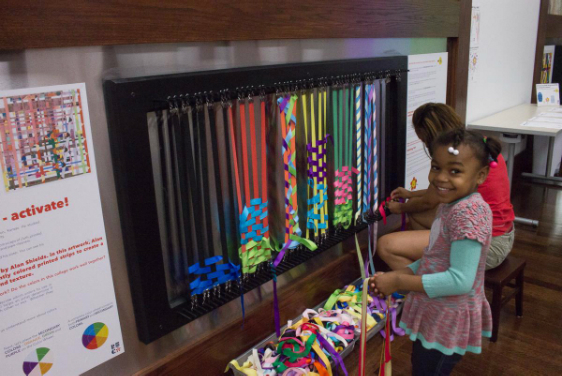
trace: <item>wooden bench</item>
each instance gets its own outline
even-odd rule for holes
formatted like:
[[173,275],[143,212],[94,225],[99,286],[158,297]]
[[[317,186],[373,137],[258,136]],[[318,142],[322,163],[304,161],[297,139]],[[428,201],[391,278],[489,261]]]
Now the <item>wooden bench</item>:
[[[499,327],[501,308],[515,295],[515,305],[517,317],[521,317],[523,312],[523,289],[524,269],[527,261],[515,257],[511,255],[509,255],[498,267],[485,272],[485,286],[492,290],[492,300],[490,303],[492,312],[493,326],[492,337],[489,339],[493,342],[497,341]],[[507,285],[513,289],[502,298],[503,287]],[[510,282],[515,279],[515,283]]]

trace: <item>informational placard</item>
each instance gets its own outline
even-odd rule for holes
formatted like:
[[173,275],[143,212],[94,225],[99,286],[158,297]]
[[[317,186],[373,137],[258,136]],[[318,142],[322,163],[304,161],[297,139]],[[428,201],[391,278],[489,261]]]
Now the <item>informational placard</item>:
[[560,105],[560,97],[559,86],[558,82],[553,84],[536,84],[536,94],[537,106],[545,106]]
[[409,70],[408,79],[407,116],[406,169],[404,188],[411,190],[420,190],[425,189],[429,186],[428,177],[430,166],[430,160],[428,156],[428,152],[417,136],[413,128],[412,121],[412,117],[415,110],[420,106],[426,103],[432,102],[439,103],[445,103],[446,99],[447,71],[447,53],[436,53],[432,54],[412,55],[408,56],[408,68]]
[[124,348],[116,303],[100,200],[85,84],[73,84],[0,92],[0,167],[2,175],[0,190],[0,349],[0,374],[33,376],[48,375],[78,375],[124,352]]

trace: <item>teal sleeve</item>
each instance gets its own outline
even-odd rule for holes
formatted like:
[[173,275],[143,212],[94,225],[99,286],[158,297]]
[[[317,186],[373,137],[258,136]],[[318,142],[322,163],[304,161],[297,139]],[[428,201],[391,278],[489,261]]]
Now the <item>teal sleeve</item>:
[[406,267],[410,268],[413,272],[415,275],[420,265],[421,259],[419,259]]
[[481,254],[482,245],[477,241],[470,239],[463,239],[452,242],[450,256],[450,266],[448,270],[443,272],[431,274],[426,274],[422,276],[422,281],[425,292],[431,298],[446,296],[466,294],[471,291],[475,278]]

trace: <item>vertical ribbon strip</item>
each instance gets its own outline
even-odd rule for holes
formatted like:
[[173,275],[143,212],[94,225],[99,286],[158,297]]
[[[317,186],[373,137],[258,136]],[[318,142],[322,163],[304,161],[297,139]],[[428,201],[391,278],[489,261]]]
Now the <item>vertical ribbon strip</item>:
[[[334,182],[335,190],[335,200],[334,223],[336,226],[340,226],[346,229],[351,225],[353,216],[353,188],[352,173],[358,174],[359,172],[352,164],[351,158],[353,145],[352,130],[354,124],[350,121],[353,117],[353,105],[350,100],[351,96],[351,87],[347,90],[344,88],[337,93],[334,93],[333,100],[333,108],[335,143],[338,145],[336,149],[336,169]],[[346,123],[344,126],[344,106],[346,106],[348,116],[346,116]],[[345,90],[347,99],[344,104],[343,95]]]
[[357,176],[357,206],[355,218],[356,222],[358,221],[361,215],[362,211],[362,207],[361,203],[362,199],[362,148],[363,144],[361,127],[362,123],[361,103],[361,85],[357,85],[355,89],[355,113],[356,135],[356,167],[358,171]]
[[[260,126],[261,130],[260,146],[262,161],[262,189],[260,193],[258,174],[258,156],[255,118],[254,111],[254,100],[248,99],[248,118],[246,112],[246,100],[239,100],[240,121],[241,129],[243,183],[244,201],[242,197],[242,190],[238,165],[238,158],[236,144],[236,136],[231,106],[229,109],[229,125],[232,143],[232,151],[235,168],[237,196],[238,200],[239,214],[240,247],[239,251],[243,273],[252,273],[256,271],[257,265],[270,259],[272,249],[268,235],[269,228],[268,221],[268,206],[266,185],[266,170],[265,155],[266,151],[265,138],[266,125],[265,112],[265,104],[262,100],[260,112],[261,122]],[[251,166],[253,181],[253,192],[251,192],[249,172]],[[248,129],[250,134],[251,149],[248,148]],[[252,152],[256,154],[252,157],[248,154]]]
[[279,97],[277,101],[281,120],[282,140],[282,150],[284,167],[285,187],[285,235],[283,247],[274,262],[274,266],[277,266],[281,261],[287,249],[293,249],[302,244],[311,250],[317,249],[316,244],[310,240],[302,238],[302,232],[299,226],[297,191],[297,172],[295,163],[296,159],[296,107],[298,96],[293,94]]
[[327,192],[325,183],[326,175],[325,155],[327,143],[330,138],[329,133],[322,139],[323,120],[322,97],[322,91],[318,91],[318,123],[316,123],[314,100],[314,92],[310,91],[310,109],[311,133],[308,132],[308,117],[307,94],[302,95],[303,111],[303,117],[305,124],[305,134],[307,146],[307,160],[308,168],[307,172],[309,189],[312,190],[312,196],[307,195],[307,202],[308,206],[307,217],[307,230],[313,230],[315,239],[319,237],[319,232],[327,230],[328,214],[324,209],[326,205],[327,197]]

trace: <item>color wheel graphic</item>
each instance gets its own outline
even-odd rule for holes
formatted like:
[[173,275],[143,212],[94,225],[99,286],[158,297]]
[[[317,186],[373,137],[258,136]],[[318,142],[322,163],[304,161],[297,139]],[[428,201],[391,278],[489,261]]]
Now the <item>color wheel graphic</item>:
[[36,349],[25,358],[23,365],[23,370],[26,376],[41,376],[46,374],[51,368],[53,364],[53,356],[52,352],[49,348],[41,347]]
[[97,322],[87,327],[82,337],[82,343],[87,349],[94,350],[102,346],[106,342],[108,335],[108,327],[103,323]]

